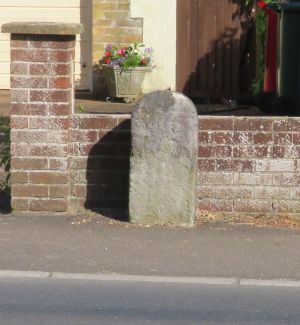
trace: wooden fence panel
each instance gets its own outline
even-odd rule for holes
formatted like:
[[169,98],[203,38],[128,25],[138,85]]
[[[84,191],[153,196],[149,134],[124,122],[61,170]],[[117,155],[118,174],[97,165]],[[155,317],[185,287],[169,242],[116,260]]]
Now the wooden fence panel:
[[255,32],[250,23],[246,24],[243,22],[240,14],[241,10],[238,0],[178,0],[177,35],[178,40],[177,59],[177,90],[182,91],[191,97],[197,98],[201,97],[212,98],[236,98],[249,97],[251,84],[255,76]]

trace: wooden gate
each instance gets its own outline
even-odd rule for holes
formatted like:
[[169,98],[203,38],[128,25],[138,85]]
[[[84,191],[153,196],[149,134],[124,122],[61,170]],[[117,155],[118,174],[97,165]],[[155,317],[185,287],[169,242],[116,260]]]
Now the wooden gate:
[[190,97],[195,98],[230,98],[234,99],[251,97],[251,85],[255,77],[255,33],[253,19],[249,18],[251,13],[244,10],[238,0],[177,0],[177,90],[183,92]]

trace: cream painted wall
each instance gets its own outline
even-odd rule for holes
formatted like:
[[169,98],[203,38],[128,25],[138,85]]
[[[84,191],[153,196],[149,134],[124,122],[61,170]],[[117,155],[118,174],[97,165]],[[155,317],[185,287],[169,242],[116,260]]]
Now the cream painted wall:
[[170,88],[175,91],[176,83],[176,0],[131,0],[131,17],[143,18],[143,40],[144,44],[154,49],[154,59],[157,66],[152,72],[147,75],[143,87],[143,92],[147,93],[151,91]]
[[[77,35],[75,63],[75,82],[78,89],[92,89],[92,57],[90,28],[91,20],[91,15],[92,11],[91,0],[14,0],[0,0],[0,26],[5,23],[11,22],[32,21],[48,21],[72,23],[78,23],[82,22],[85,26],[86,31],[81,35]],[[0,33],[0,89],[10,89],[10,44],[9,46],[10,35],[6,34]]]

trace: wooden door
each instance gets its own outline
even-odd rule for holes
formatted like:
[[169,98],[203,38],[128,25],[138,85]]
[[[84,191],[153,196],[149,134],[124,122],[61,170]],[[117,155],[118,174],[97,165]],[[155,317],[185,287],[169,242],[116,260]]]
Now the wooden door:
[[242,14],[242,7],[238,0],[178,0],[177,29],[177,90],[182,91],[189,96],[193,98],[237,98],[248,97],[251,93],[251,85],[255,76],[255,34],[253,23],[246,14]]

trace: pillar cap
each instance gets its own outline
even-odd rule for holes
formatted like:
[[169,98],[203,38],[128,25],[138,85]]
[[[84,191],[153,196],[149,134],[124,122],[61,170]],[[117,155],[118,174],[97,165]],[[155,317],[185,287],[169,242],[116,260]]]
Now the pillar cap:
[[40,34],[61,35],[74,35],[82,33],[84,29],[82,24],[69,23],[49,22],[13,22],[7,23],[2,25],[1,30],[2,33],[21,34]]

